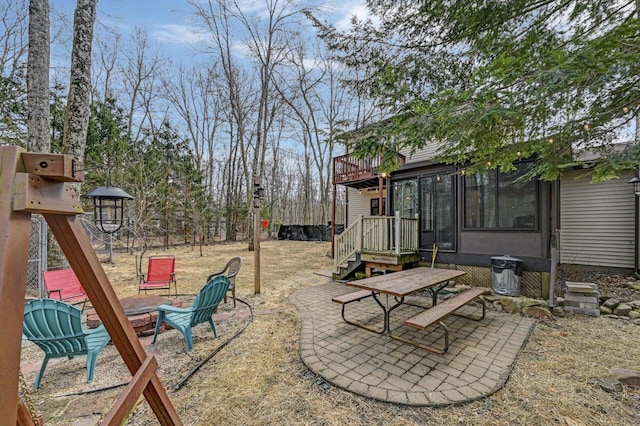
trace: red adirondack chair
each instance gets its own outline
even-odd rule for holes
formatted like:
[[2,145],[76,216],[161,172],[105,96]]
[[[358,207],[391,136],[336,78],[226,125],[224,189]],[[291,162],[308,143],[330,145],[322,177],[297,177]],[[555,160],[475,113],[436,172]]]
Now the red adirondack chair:
[[147,290],[154,290],[167,289],[170,296],[172,283],[175,289],[175,294],[177,297],[177,284],[175,274],[175,256],[167,255],[162,255],[160,256],[150,256],[148,260],[148,269],[146,274],[141,274],[139,277],[139,293],[143,290],[147,293]]

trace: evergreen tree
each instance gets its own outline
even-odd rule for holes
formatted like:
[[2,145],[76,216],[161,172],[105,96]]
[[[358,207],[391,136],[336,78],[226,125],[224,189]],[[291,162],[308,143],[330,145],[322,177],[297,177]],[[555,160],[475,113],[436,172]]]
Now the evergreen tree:
[[471,2],[459,0],[437,0],[420,2],[369,0],[367,6],[380,23],[354,21],[351,31],[342,33],[312,17],[323,38],[344,64],[368,71],[364,78],[348,82],[355,88],[373,98],[389,113],[390,119],[368,130],[355,144],[354,151],[363,155],[373,155],[403,146],[419,148],[432,141],[440,142],[439,159],[446,162],[464,164],[471,170],[494,168],[513,169],[512,162],[525,156],[539,158],[530,174],[551,180],[557,177],[564,166],[589,153],[597,152],[599,158],[593,162],[595,180],[611,178],[623,169],[637,166],[640,157],[638,132],[633,130],[640,112],[640,25],[635,2],[630,0],[524,0]]

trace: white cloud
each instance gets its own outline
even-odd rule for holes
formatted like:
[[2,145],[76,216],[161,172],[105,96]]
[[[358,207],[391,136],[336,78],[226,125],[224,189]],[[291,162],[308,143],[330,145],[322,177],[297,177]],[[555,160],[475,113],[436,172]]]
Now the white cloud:
[[193,44],[200,43],[207,39],[207,34],[199,30],[195,27],[175,24],[163,24],[155,27],[153,31],[153,35],[158,41],[181,44]]
[[345,2],[344,2],[334,10],[332,14],[334,17],[333,21],[336,28],[341,31],[348,30],[351,26],[351,22],[354,16],[363,21],[372,17],[368,12],[368,10],[363,0],[350,0]]

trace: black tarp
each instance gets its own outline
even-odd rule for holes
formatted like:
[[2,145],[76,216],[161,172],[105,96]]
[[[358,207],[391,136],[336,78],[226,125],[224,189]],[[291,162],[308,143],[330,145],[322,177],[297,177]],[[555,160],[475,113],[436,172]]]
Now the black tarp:
[[[331,225],[280,225],[278,232],[278,240],[316,241],[331,241]],[[336,234],[340,234],[344,229],[344,225],[336,225]]]

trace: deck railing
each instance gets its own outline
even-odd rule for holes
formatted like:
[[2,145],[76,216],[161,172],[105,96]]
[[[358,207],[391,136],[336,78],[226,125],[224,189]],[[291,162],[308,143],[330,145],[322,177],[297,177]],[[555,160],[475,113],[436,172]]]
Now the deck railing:
[[[377,176],[377,170],[381,163],[381,161],[379,157],[358,158],[351,154],[345,154],[333,158],[334,166],[334,184],[340,184],[373,178]],[[398,153],[398,160],[399,164],[405,164],[405,157]]]
[[358,252],[381,253],[399,255],[403,253],[418,251],[418,218],[401,218],[398,211],[395,216],[361,216],[340,234],[335,237],[335,262],[336,270]]

